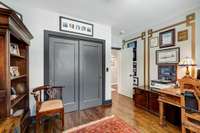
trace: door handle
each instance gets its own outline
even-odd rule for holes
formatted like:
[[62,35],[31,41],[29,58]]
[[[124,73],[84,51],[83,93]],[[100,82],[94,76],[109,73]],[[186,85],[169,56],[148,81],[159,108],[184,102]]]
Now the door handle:
[[135,76],[131,74],[128,76],[133,77]]

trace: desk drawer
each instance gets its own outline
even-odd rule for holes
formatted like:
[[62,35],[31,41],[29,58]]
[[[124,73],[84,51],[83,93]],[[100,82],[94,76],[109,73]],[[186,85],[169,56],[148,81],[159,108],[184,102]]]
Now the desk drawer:
[[180,107],[181,106],[180,103],[180,97],[178,97],[166,94],[160,94],[159,99],[159,101],[161,101],[165,103],[172,104],[172,105]]

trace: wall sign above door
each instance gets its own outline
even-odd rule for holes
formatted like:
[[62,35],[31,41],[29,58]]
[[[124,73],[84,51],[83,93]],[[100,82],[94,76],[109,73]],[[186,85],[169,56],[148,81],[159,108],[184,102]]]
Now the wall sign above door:
[[59,18],[60,24],[60,31],[68,32],[73,33],[84,35],[89,36],[93,36],[93,24],[91,24],[84,22],[68,18],[60,16],[60,20]]

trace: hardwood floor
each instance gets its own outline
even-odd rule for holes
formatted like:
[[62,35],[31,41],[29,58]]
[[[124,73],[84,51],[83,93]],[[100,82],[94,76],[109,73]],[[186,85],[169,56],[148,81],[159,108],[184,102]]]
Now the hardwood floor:
[[129,124],[130,126],[138,128],[141,133],[180,133],[180,128],[169,123],[168,122],[166,127],[160,127],[159,122],[159,117],[152,114],[134,106],[132,99],[118,94],[117,92],[113,92],[112,96],[113,102],[112,107],[99,106],[99,107],[92,108],[78,112],[74,112],[68,113],[65,114],[65,129],[67,129],[93,121],[97,120],[106,116],[113,115],[113,114],[117,116]]

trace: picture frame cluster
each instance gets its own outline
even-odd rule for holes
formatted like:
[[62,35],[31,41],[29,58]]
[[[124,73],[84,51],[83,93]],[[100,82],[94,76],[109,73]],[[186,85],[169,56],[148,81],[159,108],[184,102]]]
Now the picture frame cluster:
[[188,29],[186,29],[176,32],[175,28],[174,29],[170,29],[162,32],[160,32],[158,37],[154,37],[150,38],[149,42],[150,44],[150,48],[159,47],[159,48],[163,48],[172,47],[176,45],[176,34],[177,32],[177,42],[187,41],[189,39],[188,34]]

